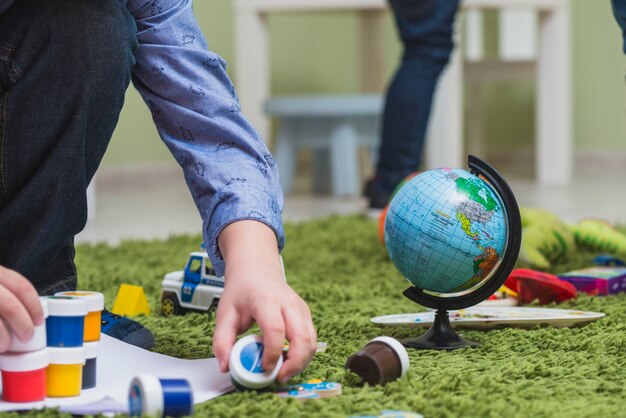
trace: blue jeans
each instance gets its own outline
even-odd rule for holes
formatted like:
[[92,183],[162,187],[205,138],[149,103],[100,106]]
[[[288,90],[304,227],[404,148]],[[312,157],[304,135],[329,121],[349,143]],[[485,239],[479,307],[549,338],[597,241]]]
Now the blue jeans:
[[624,53],[626,53],[626,0],[611,0],[612,2],[614,16],[616,17],[617,21],[620,26],[622,30],[622,34],[624,42],[623,49]]
[[83,229],[87,218],[86,190],[104,154],[119,116],[130,77],[136,46],[134,21],[124,6],[117,1],[105,0],[17,0],[0,18],[0,264],[18,271],[32,282],[41,294],[75,288],[77,279],[74,257],[74,236]]
[[397,184],[405,177],[418,169],[421,162],[424,142],[433,97],[437,82],[449,59],[453,46],[453,35],[455,16],[458,8],[459,0],[389,0],[396,19],[397,27],[404,49],[401,63],[388,89],[383,118],[382,139],[375,179],[372,185],[377,192],[389,196]]

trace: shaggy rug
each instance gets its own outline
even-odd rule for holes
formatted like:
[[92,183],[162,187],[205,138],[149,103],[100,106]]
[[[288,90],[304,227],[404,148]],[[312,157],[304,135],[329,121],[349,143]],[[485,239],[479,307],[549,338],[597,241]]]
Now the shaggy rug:
[[[538,327],[530,330],[502,329],[487,331],[462,331],[463,335],[480,343],[480,347],[449,352],[409,350],[411,369],[407,378],[379,387],[362,386],[357,377],[344,371],[345,360],[375,336],[386,335],[401,338],[417,335],[422,329],[378,328],[369,322],[370,317],[389,314],[415,312],[424,310],[403,297],[402,292],[409,284],[392,265],[377,238],[375,223],[361,216],[331,218],[286,226],[287,245],[283,255],[288,281],[310,305],[320,341],[328,343],[328,350],[316,355],[311,364],[293,383],[315,378],[340,382],[344,393],[337,397],[304,402],[279,398],[272,394],[251,392],[229,394],[196,407],[195,416],[226,417],[345,417],[353,415],[377,415],[385,409],[419,412],[426,417],[626,417],[626,295],[593,298],[583,295],[558,307],[606,312],[605,318],[581,328],[561,329]],[[214,325],[205,314],[192,313],[182,316],[166,318],[160,315],[160,284],[164,274],[182,268],[190,252],[198,250],[201,239],[200,235],[174,237],[164,241],[128,241],[114,247],[106,245],[80,245],[77,250],[80,288],[104,292],[110,309],[121,282],[144,286],[153,313],[137,319],[154,332],[156,339],[155,351],[180,358],[200,358],[212,356],[211,341]],[[581,248],[576,254],[554,266],[553,273],[588,266],[596,253]],[[18,415],[24,417],[62,415],[53,410]]]

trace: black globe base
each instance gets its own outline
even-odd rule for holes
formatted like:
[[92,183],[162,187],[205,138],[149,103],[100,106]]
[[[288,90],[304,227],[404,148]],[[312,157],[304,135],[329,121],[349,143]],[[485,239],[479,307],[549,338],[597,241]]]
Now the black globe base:
[[452,350],[467,347],[477,347],[479,343],[465,339],[456,333],[452,327],[449,320],[448,311],[444,309],[437,309],[435,316],[434,321],[430,329],[420,337],[402,340],[401,343],[408,348],[423,349]]

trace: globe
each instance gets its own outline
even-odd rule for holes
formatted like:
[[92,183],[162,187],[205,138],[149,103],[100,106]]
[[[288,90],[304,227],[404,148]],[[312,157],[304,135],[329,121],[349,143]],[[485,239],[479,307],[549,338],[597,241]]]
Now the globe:
[[461,169],[436,169],[421,173],[410,180],[396,193],[389,206],[384,227],[386,248],[395,267],[414,285],[421,289],[438,293],[455,293],[465,291],[487,280],[504,253],[507,241],[507,228],[506,212],[502,201],[489,184],[477,176]]
[[461,169],[438,169],[426,171],[408,180],[397,192],[388,206],[384,224],[384,241],[392,263],[412,285],[402,293],[416,303],[436,310],[434,321],[430,329],[420,337],[402,340],[404,345],[418,349],[454,349],[478,344],[464,339],[451,328],[447,310],[466,308],[485,300],[503,284],[515,264],[521,243],[521,221],[516,199],[506,181],[487,163],[473,156],[468,156],[469,171]]

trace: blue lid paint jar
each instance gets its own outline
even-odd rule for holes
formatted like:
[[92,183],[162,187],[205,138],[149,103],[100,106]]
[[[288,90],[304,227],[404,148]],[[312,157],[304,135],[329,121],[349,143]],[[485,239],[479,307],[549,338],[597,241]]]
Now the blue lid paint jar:
[[96,292],[75,290],[77,291],[68,291],[55,293],[55,296],[67,296],[79,298],[86,300],[88,313],[84,318],[84,342],[88,342],[99,341],[101,336],[101,313],[104,308],[104,294]]
[[140,375],[132,379],[129,391],[129,412],[130,416],[178,417],[193,415],[193,395],[191,387],[188,381],[184,379],[160,379],[152,375]]
[[87,314],[87,302],[83,299],[65,296],[46,296],[48,307],[48,317],[46,320],[46,325],[47,343],[48,347],[80,347],[83,345],[84,323],[84,318]]
[[85,359],[85,363],[82,370],[82,389],[87,389],[94,388],[97,383],[97,358],[99,351],[99,344],[98,340],[93,342],[84,342]]
[[274,370],[266,371],[262,365],[262,360],[264,349],[261,336],[257,335],[249,335],[240,339],[232,348],[229,361],[229,368],[231,380],[234,386],[240,390],[258,390],[267,388],[274,382],[283,362],[282,356],[279,357]]

